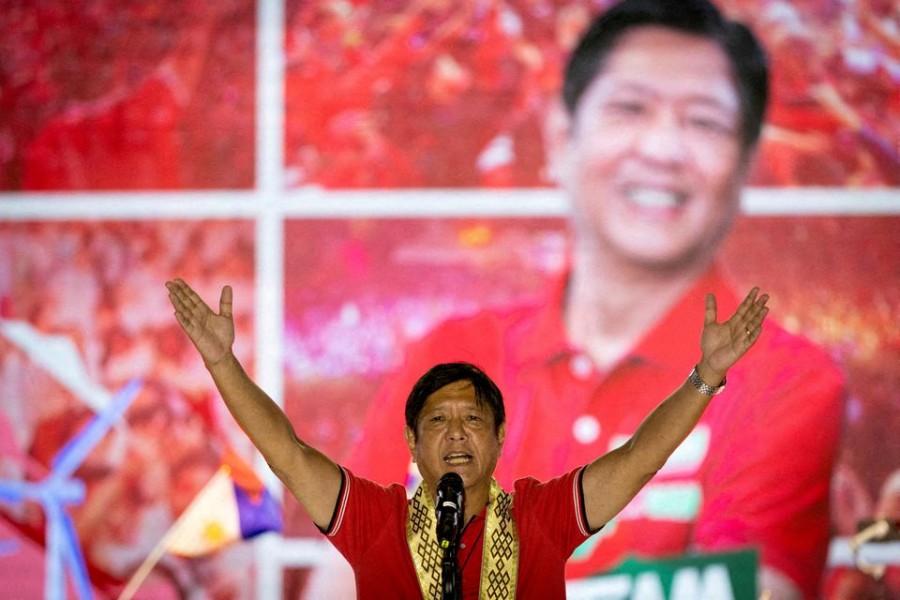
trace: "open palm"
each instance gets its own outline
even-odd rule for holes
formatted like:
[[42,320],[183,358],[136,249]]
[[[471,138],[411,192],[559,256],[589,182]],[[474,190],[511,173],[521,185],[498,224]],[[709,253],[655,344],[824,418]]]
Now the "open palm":
[[223,287],[220,299],[219,314],[214,313],[192,288],[179,278],[166,283],[170,300],[175,310],[176,319],[197,349],[206,364],[211,365],[218,363],[230,352],[235,336],[232,312],[232,290],[230,286]]
[[704,326],[701,338],[701,348],[705,360],[710,368],[719,373],[725,373],[755,342],[762,330],[762,324],[768,311],[766,303],[770,297],[766,294],[758,296],[759,288],[753,288],[745,298],[730,318],[721,323],[716,322],[717,310],[715,296],[707,293]]

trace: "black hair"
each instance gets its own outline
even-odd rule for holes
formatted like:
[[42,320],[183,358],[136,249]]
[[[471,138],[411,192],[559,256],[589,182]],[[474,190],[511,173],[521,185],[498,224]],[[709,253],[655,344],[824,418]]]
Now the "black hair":
[[476,402],[480,405],[486,404],[493,414],[495,430],[499,431],[500,426],[505,422],[505,410],[502,394],[497,386],[488,375],[475,365],[465,362],[440,363],[429,369],[414,385],[408,397],[405,408],[405,414],[406,424],[415,434],[419,415],[424,407],[429,396],[445,386],[460,381],[468,381],[474,388]]
[[742,115],[741,144],[745,151],[755,145],[760,135],[769,95],[768,57],[753,32],[743,23],[726,19],[709,0],[623,0],[598,16],[582,36],[572,53],[565,70],[562,94],[566,109],[574,115],[581,97],[603,68],[605,60],[623,34],[636,27],[656,25],[708,38],[717,43],[727,57],[731,66],[733,81],[740,99]]

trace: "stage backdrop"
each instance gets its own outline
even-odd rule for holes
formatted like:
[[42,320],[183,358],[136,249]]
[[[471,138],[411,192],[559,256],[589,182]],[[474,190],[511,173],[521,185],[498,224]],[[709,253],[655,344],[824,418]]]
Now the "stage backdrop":
[[[365,434],[364,417],[380,385],[403,359],[403,350],[448,317],[539,301],[568,263],[567,206],[550,182],[541,135],[546,110],[559,85],[561,66],[579,32],[609,1],[362,2],[317,0],[123,3],[112,0],[8,0],[0,14],[0,382],[0,587],[33,599],[67,589],[70,596],[116,597],[128,580],[141,579],[138,598],[297,598],[322,554],[323,539],[288,496],[281,502],[283,521],[253,543],[222,537],[219,549],[187,557],[176,554],[172,527],[233,451],[251,465],[275,495],[283,492],[221,405],[210,379],[172,316],[163,282],[183,276],[215,307],[222,284],[234,287],[238,355],[260,384],[286,409],[304,438],[340,461]],[[723,271],[737,289],[758,283],[773,295],[773,317],[825,349],[846,375],[848,396],[833,488],[832,545],[823,594],[830,600],[879,589],[900,595],[895,567],[881,583],[852,569],[847,543],[861,522],[881,512],[900,520],[900,325],[900,27],[892,2],[722,0],[720,7],[754,26],[772,58],[773,101],[741,217],[719,255]]]

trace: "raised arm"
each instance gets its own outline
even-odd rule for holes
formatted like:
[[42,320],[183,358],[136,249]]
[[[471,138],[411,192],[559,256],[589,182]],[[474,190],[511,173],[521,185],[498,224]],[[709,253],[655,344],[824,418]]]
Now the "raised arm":
[[235,334],[232,313],[232,289],[225,285],[221,294],[218,315],[180,278],[166,283],[177,321],[198,350],[228,409],[276,474],[293,494],[319,527],[327,527],[331,520],[341,483],[339,467],[327,457],[298,438],[288,418],[277,404],[252,381],[232,352]]
[[[698,422],[712,397],[687,380],[650,413],[627,442],[597,459],[586,468],[582,481],[587,519],[592,530],[598,529],[616,515],[656,473]],[[725,378],[726,372],[753,344],[759,336],[767,311],[768,295],[758,295],[758,288],[753,288],[728,321],[718,323],[715,297],[708,293],[706,299],[705,317],[701,341],[701,358],[697,365],[697,373],[702,381],[712,388],[717,387]]]

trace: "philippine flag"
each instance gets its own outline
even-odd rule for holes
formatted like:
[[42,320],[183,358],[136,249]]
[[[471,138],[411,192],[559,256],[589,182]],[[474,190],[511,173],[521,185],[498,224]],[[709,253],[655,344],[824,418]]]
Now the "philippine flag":
[[165,550],[178,556],[198,556],[210,553],[236,541],[251,538],[262,533],[272,531],[281,532],[283,527],[279,505],[250,466],[232,450],[228,448],[223,455],[222,465],[211,479],[201,490],[173,526],[166,541]]

